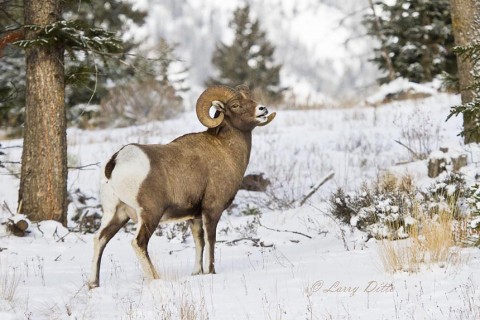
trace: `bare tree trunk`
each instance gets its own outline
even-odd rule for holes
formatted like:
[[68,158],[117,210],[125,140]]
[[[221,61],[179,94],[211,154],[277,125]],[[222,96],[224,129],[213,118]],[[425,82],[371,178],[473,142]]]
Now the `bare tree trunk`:
[[[480,1],[476,0],[450,0],[453,32],[455,39],[456,46],[465,46],[476,42],[480,42]],[[468,58],[457,56],[458,73],[460,84],[462,103],[467,103],[473,101],[475,97],[475,91],[466,89],[474,83],[474,75],[480,75],[479,70],[475,70],[471,61]],[[466,131],[474,126],[475,117],[469,117],[464,115],[464,131]],[[480,142],[480,135],[465,134],[464,143]]]
[[385,36],[382,31],[382,27],[380,19],[376,13],[375,7],[373,1],[374,0],[369,0],[370,7],[373,13],[377,35],[381,42],[381,49],[382,57],[384,58],[388,71],[388,77],[389,81],[391,81],[395,80],[395,72],[394,70],[392,61],[386,47],[386,40]]
[[[31,46],[26,49],[26,100],[24,140],[18,211],[27,214],[30,219],[34,221],[53,219],[65,223],[67,191],[66,192],[67,170],[66,125],[64,78],[64,49],[57,46]],[[25,24],[42,26],[55,22],[61,18],[61,0],[26,0],[24,4],[25,8]],[[26,31],[26,39],[31,39],[36,36],[30,31]]]

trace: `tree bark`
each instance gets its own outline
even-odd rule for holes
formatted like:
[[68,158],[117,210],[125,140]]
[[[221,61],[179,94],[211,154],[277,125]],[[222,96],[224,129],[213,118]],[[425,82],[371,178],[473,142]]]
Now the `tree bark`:
[[[452,27],[456,46],[465,46],[480,41],[480,2],[477,0],[450,0],[452,20]],[[480,75],[479,70],[475,69],[470,59],[461,56],[457,56],[458,72],[462,102],[464,104],[473,101],[476,96],[474,90],[466,89],[474,83],[474,75]],[[473,127],[476,116],[470,117],[464,115],[464,132]],[[466,134],[464,140],[465,143],[480,142],[480,135]]]
[[[26,95],[24,140],[18,211],[26,214],[31,221],[56,220],[65,224],[67,204],[67,157],[66,134],[65,90],[64,79],[64,49],[58,46],[31,46],[26,49]],[[26,0],[24,4],[25,8],[25,24],[45,26],[61,19],[61,0]],[[26,31],[26,39],[31,39],[36,36],[30,31]]]

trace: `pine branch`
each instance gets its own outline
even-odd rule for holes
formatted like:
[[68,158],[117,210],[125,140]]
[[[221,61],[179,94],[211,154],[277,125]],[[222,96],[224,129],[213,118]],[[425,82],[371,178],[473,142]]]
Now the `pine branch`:
[[[451,117],[456,116],[463,115],[467,117],[478,117],[480,114],[480,97],[470,102],[461,105],[453,106],[450,110],[450,112],[446,120],[447,122]],[[468,136],[475,136],[479,134],[480,130],[480,125],[477,120],[476,125],[470,128],[464,128],[458,135],[463,137]]]
[[453,52],[457,55],[461,56],[464,60],[470,60],[474,65],[479,63],[480,61],[480,43],[472,43],[472,44],[465,46],[457,46],[453,48]]
[[122,40],[116,37],[113,32],[106,31],[100,28],[91,27],[84,22],[79,20],[61,20],[45,26],[31,25],[25,25],[23,29],[35,32],[35,38],[16,41],[12,43],[22,48],[34,46],[45,46],[60,45],[64,46],[67,52],[75,51],[94,52],[99,54],[122,53]]

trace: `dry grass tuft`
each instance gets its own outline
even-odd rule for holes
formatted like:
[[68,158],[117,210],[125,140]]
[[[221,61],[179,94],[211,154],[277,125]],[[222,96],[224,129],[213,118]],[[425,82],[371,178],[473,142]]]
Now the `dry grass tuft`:
[[3,267],[0,262],[0,299],[12,302],[14,301],[21,278],[17,271],[17,268],[13,268]]
[[204,320],[208,320],[208,312],[207,312],[204,299],[197,303],[190,297],[186,294],[182,294],[181,297],[180,304],[178,308],[179,319],[184,320],[198,320],[196,319]]
[[441,208],[435,215],[431,216],[422,212],[420,205],[415,205],[411,216],[418,222],[406,227],[406,232],[410,235],[408,239],[400,241],[393,241],[393,239],[386,239],[382,241],[379,247],[379,253],[381,261],[386,271],[391,272],[403,271],[412,272],[418,271],[421,265],[431,265],[435,264],[441,267],[454,266],[461,263],[459,252],[460,237],[458,236],[463,232],[461,229],[464,224],[460,223],[453,218],[456,216],[456,208],[453,203],[447,208]]

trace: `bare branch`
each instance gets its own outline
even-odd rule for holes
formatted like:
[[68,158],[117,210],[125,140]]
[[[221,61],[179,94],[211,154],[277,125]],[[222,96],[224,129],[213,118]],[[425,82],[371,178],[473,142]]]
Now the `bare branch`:
[[332,172],[324,178],[320,183],[313,187],[311,191],[300,201],[300,206],[301,206],[314,194],[318,191],[321,186],[334,177],[335,173],[333,172]]
[[20,145],[16,145],[14,146],[0,147],[0,149],[7,149],[18,148],[22,148],[22,146]]
[[421,159],[421,158],[413,149],[401,142],[397,140],[393,140],[397,143],[405,148],[410,152],[411,152],[416,159]]
[[265,226],[260,222],[260,219],[257,219],[258,224],[262,227],[268,230],[274,231],[277,232],[283,232],[295,234],[300,235],[306,237],[310,239],[312,239],[312,237],[303,233],[297,231],[285,230],[276,229]]
[[71,166],[66,167],[70,170],[81,170],[85,168],[93,166],[97,166],[98,167],[100,163],[101,162],[98,162],[96,163],[80,166],[71,167]]
[[338,221],[334,216],[315,206],[311,205],[311,207],[322,213],[332,220],[338,227],[340,231],[341,237],[346,251],[350,251],[345,236],[345,232],[342,227]]
[[224,243],[228,245],[233,245],[241,241],[250,241],[255,245],[253,246],[266,247],[274,247],[274,245],[272,244],[265,245],[259,238],[254,238],[242,237],[244,238],[240,238],[228,241],[224,241],[220,240],[221,241],[215,241],[218,243]]
[[2,208],[11,214],[11,216],[14,216],[14,214],[11,210],[5,200],[2,205]]

